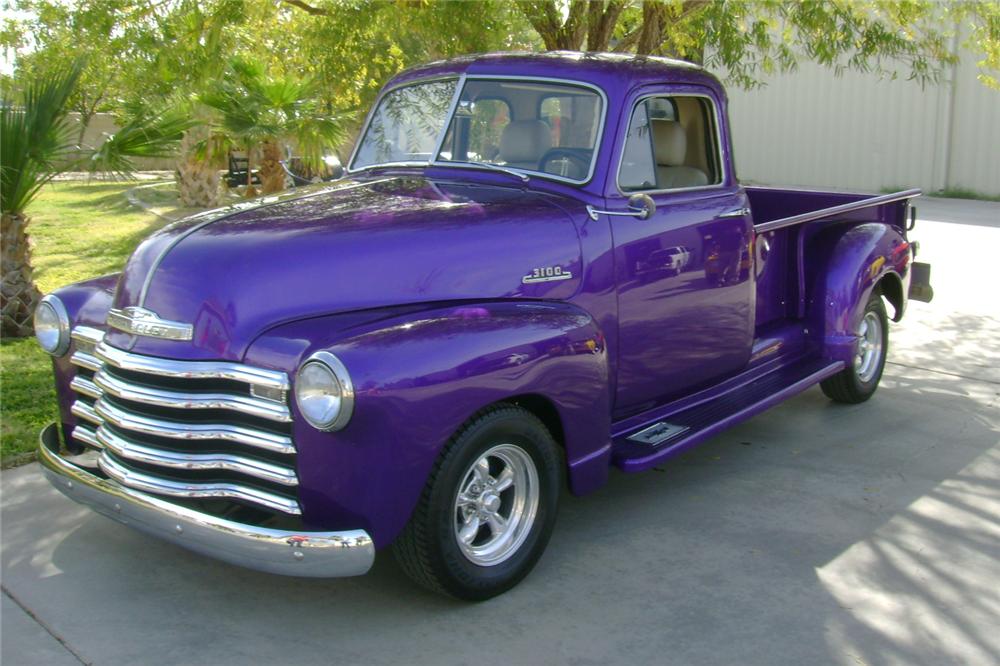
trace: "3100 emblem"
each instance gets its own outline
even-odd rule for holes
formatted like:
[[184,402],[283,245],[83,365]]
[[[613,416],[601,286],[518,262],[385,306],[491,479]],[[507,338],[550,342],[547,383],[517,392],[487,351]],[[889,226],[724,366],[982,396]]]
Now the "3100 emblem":
[[551,267],[534,268],[531,274],[525,275],[522,279],[522,284],[528,284],[552,281],[568,280],[572,278],[572,273],[559,266]]

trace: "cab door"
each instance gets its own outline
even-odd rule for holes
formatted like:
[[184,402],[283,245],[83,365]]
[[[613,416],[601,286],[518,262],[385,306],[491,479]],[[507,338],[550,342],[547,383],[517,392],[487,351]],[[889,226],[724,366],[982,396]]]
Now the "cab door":
[[751,248],[753,229],[746,195],[734,178],[720,131],[720,104],[709,92],[689,87],[644,92],[634,98],[627,135],[622,143],[616,193],[608,198],[609,210],[628,209],[628,198],[638,192],[650,196],[656,208],[646,219],[612,215],[619,311],[619,335],[616,415],[620,418],[710,385],[743,370],[749,361],[754,333],[754,292]]

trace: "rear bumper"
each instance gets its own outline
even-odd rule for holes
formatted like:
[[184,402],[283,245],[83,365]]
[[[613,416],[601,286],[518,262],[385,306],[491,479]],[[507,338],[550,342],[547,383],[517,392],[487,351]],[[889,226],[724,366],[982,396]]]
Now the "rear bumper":
[[40,434],[39,459],[50,482],[67,497],[121,523],[189,549],[237,565],[274,574],[307,577],[339,577],[361,575],[369,570],[374,560],[374,545],[368,534],[361,530],[337,532],[293,532],[259,527],[238,523],[195,511],[123,486],[114,481],[99,477],[59,454],[60,441],[56,425],[51,423]]

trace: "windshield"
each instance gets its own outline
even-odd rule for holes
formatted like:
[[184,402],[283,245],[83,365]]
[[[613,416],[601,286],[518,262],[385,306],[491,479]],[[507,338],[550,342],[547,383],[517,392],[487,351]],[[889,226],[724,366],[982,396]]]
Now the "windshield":
[[[602,98],[591,89],[580,85],[519,80],[470,78],[466,82],[450,119],[446,118],[456,86],[456,81],[441,81],[412,85],[389,92],[383,97],[361,142],[352,168],[406,162],[467,165],[471,164],[494,165],[523,172],[544,174],[580,183],[590,177],[603,119]],[[435,159],[430,158],[440,141],[441,148]]]

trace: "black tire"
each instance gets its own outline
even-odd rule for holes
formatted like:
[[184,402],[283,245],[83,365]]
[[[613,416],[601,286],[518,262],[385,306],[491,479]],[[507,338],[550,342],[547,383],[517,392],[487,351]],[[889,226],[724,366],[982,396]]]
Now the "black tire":
[[880,353],[874,366],[865,378],[860,375],[857,366],[853,363],[837,374],[821,382],[821,388],[826,396],[835,401],[848,404],[857,404],[868,400],[875,392],[882,376],[889,348],[888,333],[889,324],[884,303],[877,289],[869,299],[862,317],[862,322],[870,314],[876,317],[881,327],[881,340]]
[[[489,599],[512,588],[530,572],[546,547],[554,526],[562,480],[561,450],[541,421],[529,412],[517,406],[504,404],[484,410],[467,422],[443,449],[408,524],[393,545],[394,553],[403,570],[417,583],[428,589],[463,600],[474,601]],[[485,454],[501,444],[508,444],[528,455],[537,473],[538,502],[530,524],[525,520],[520,543],[503,561],[486,566],[475,563],[463,551],[456,533],[456,522],[461,514],[456,509],[456,499],[460,490],[468,480],[471,467]]]

